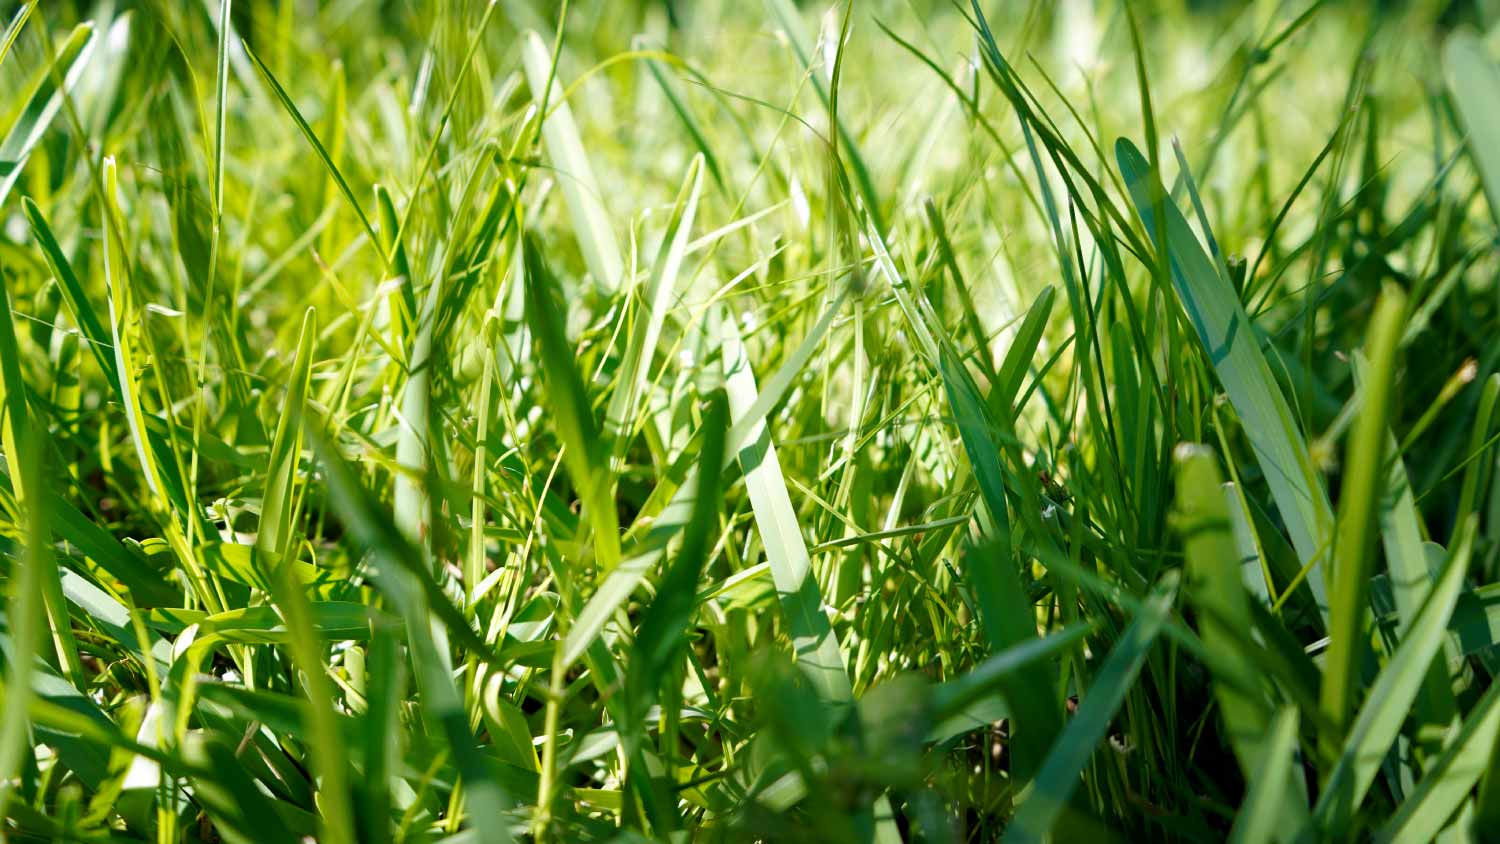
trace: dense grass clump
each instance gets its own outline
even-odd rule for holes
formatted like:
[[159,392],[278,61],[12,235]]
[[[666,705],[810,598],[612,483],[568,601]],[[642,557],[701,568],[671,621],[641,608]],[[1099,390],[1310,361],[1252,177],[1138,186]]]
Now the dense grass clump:
[[397,0],[381,3],[294,0],[0,2],[0,573],[4,582],[0,839],[67,842],[1043,842],[1470,842],[1500,831],[1500,498],[1495,419],[1500,392],[1500,6],[1477,0],[1190,2],[1183,0],[759,0]]

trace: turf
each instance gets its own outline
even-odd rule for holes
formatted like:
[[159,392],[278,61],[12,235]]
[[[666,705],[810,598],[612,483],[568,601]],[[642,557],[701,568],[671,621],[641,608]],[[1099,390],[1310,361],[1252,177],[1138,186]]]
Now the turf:
[[1500,474],[1496,474],[1500,385],[1500,5],[1482,0],[1093,1],[275,0],[0,2],[0,645],[0,839],[57,842],[979,842],[1482,842],[1500,822]]

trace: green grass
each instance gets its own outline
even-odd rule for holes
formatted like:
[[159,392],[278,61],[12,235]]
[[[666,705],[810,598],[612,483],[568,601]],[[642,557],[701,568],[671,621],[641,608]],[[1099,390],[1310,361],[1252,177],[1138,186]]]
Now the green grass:
[[1500,7],[1486,0],[952,2],[948,0],[537,0],[356,2],[77,0],[0,4],[0,839],[45,842],[964,842],[1479,842],[1500,824],[1500,343]]

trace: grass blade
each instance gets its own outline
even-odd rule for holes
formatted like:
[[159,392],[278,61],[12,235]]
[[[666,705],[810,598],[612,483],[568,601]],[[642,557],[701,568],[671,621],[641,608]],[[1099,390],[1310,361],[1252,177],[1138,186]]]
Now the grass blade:
[[[1361,397],[1361,411],[1350,440],[1346,456],[1347,473],[1342,486],[1332,581],[1332,605],[1329,620],[1329,639],[1320,698],[1323,712],[1333,725],[1344,726],[1354,705],[1359,667],[1368,638],[1363,628],[1367,609],[1367,589],[1373,563],[1373,549],[1379,532],[1377,520],[1385,473],[1384,453],[1395,373],[1396,354],[1404,319],[1405,297],[1391,287],[1380,298],[1370,324],[1367,347],[1371,367]],[[1331,752],[1339,737],[1325,734],[1326,750]]]
[[[1255,330],[1229,281],[1219,275],[1178,208],[1162,199],[1166,195],[1158,176],[1151,172],[1136,146],[1123,138],[1115,145],[1118,163],[1147,232],[1155,239],[1158,229],[1164,231],[1167,243],[1156,246],[1168,252],[1175,289],[1203,348],[1237,412],[1304,565],[1312,564],[1307,580],[1321,609],[1328,607],[1322,563],[1332,545],[1334,516],[1303,438],[1258,345]],[[1165,218],[1163,226],[1157,224],[1158,214]]]
[[1177,579],[1174,573],[1168,575],[1147,600],[1141,611],[1116,643],[1094,680],[1089,694],[1083,698],[1074,717],[1059,735],[1004,836],[1004,844],[1024,844],[1044,841],[1066,806],[1079,782],[1080,775],[1130,688],[1173,605]]
[[1374,682],[1327,777],[1314,811],[1315,822],[1325,835],[1335,839],[1346,835],[1356,809],[1361,805],[1385,755],[1403,723],[1425,677],[1428,666],[1441,647],[1447,625],[1459,595],[1472,550],[1475,528],[1473,518],[1465,526],[1430,594],[1395,653]]

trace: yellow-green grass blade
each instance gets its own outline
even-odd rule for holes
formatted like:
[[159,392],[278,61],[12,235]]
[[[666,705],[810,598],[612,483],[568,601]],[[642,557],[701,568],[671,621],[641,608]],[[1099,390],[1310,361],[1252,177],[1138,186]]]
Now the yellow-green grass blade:
[[5,29],[0,35],[0,65],[3,65],[4,61],[37,4],[37,0],[29,0],[16,9]]
[[[36,752],[30,734],[29,711],[32,703],[34,662],[39,650],[45,615],[42,594],[44,578],[56,572],[45,505],[41,496],[33,496],[24,503],[24,549],[12,563],[8,580],[6,620],[9,636],[0,706],[4,721],[0,723],[0,817],[6,817],[13,790],[21,777],[24,754]],[[6,444],[7,456],[11,458],[11,470],[18,485],[40,486],[42,475],[40,443],[32,439],[27,428],[23,456],[16,456],[10,443]],[[0,296],[0,305],[9,302]]]
[[316,133],[304,118],[292,99],[271,71],[247,43],[241,42],[244,49],[279,103],[290,117],[327,171],[341,193],[354,210],[369,240],[371,246],[381,257],[383,262],[389,265],[390,259],[383,242],[341,171]]
[[118,390],[119,380],[111,337],[88,299],[79,279],[39,207],[28,197],[23,197],[22,205],[33,235],[54,277],[58,280],[60,289],[74,321],[83,335],[83,339],[96,359],[111,388]]
[[628,445],[640,393],[646,382],[667,312],[672,303],[678,276],[696,214],[702,183],[703,156],[699,155],[693,159],[668,221],[659,252],[644,290],[640,291],[640,306],[634,318],[634,327],[626,345],[615,385],[606,411],[604,433],[613,443],[612,458],[618,462]]
[[[852,688],[838,640],[824,611],[817,583],[812,574],[810,558],[769,429],[764,419],[750,429],[747,439],[735,451],[742,468],[755,519],[790,634],[797,663],[821,700],[839,712],[852,704]],[[759,392],[739,330],[731,318],[719,319],[722,365],[732,418],[738,424],[754,406]]]
[[53,66],[43,71],[24,108],[0,143],[0,206],[2,206],[19,179],[29,157],[62,107],[66,97],[86,69],[96,43],[92,23],[83,23],[75,27],[58,51]]
[[[304,738],[310,749],[314,768],[318,776],[318,805],[321,817],[321,839],[336,844],[353,844],[357,840],[349,782],[347,755],[343,748],[332,689],[323,655],[324,648],[317,624],[302,583],[290,565],[283,563],[273,577],[275,599],[284,624],[288,648],[301,675],[301,686],[307,697],[302,703],[305,728]],[[294,412],[297,431],[293,436],[300,440],[301,412]],[[363,612],[364,605],[355,605]]]
[[1407,717],[1431,663],[1440,648],[1460,592],[1473,547],[1476,524],[1473,518],[1460,528],[1460,533],[1438,578],[1398,648],[1372,684],[1331,769],[1326,776],[1314,812],[1315,823],[1325,836],[1337,841],[1347,835],[1355,813],[1362,804],[1388,750]]
[[559,98],[563,86],[558,83],[552,54],[539,34],[529,31],[523,36],[522,53],[525,73],[533,96],[543,113],[539,115],[544,146],[567,204],[577,242],[596,285],[604,292],[613,292],[626,284],[622,254],[587,153],[568,102]]
[[[1395,383],[1397,346],[1404,326],[1405,296],[1397,290],[1389,287],[1380,297],[1369,327],[1366,350],[1371,366],[1360,396],[1361,410],[1347,448],[1338,515],[1329,622],[1329,646],[1324,661],[1320,698],[1322,711],[1332,724],[1343,728],[1354,707],[1358,688],[1358,670],[1369,641],[1366,626],[1368,585],[1372,572],[1380,500],[1387,473],[1384,462],[1390,412]],[[1326,752],[1339,744],[1338,736],[1324,734]]]
[[[608,574],[570,627],[564,644],[564,666],[570,666],[581,656],[602,630],[609,617],[628,599],[665,551],[667,545],[689,521],[698,469],[696,465],[684,472],[670,471],[661,479],[642,510],[642,515],[655,514],[649,522],[639,518],[636,525],[650,524],[642,537],[625,553],[622,562]],[[767,413],[785,397],[799,375],[825,339],[850,291],[845,287],[794,350],[786,356],[778,370],[767,381],[747,411],[735,418],[727,437],[725,464],[737,460],[738,451],[763,424]],[[630,534],[637,533],[633,525]]]
[[[38,524],[45,526],[47,522],[43,516],[30,514],[45,512],[50,495],[43,485],[41,474],[28,466],[27,462],[40,462],[41,454],[26,454],[44,447],[39,436],[41,428],[34,419],[20,368],[21,356],[14,327],[8,285],[0,279],[0,445],[4,450],[16,502],[28,519],[39,519]],[[51,555],[47,554],[48,564],[38,571],[24,573],[41,595],[50,628],[54,655],[66,678],[81,690],[87,686],[57,568],[50,565]],[[39,537],[27,533],[28,545]],[[50,542],[50,535],[43,540]]]
[[270,449],[260,520],[256,540],[256,548],[283,557],[289,556],[294,533],[293,489],[302,447],[302,409],[306,403],[309,378],[317,333],[316,311],[310,307],[305,313],[290,376],[286,383],[287,391]]

